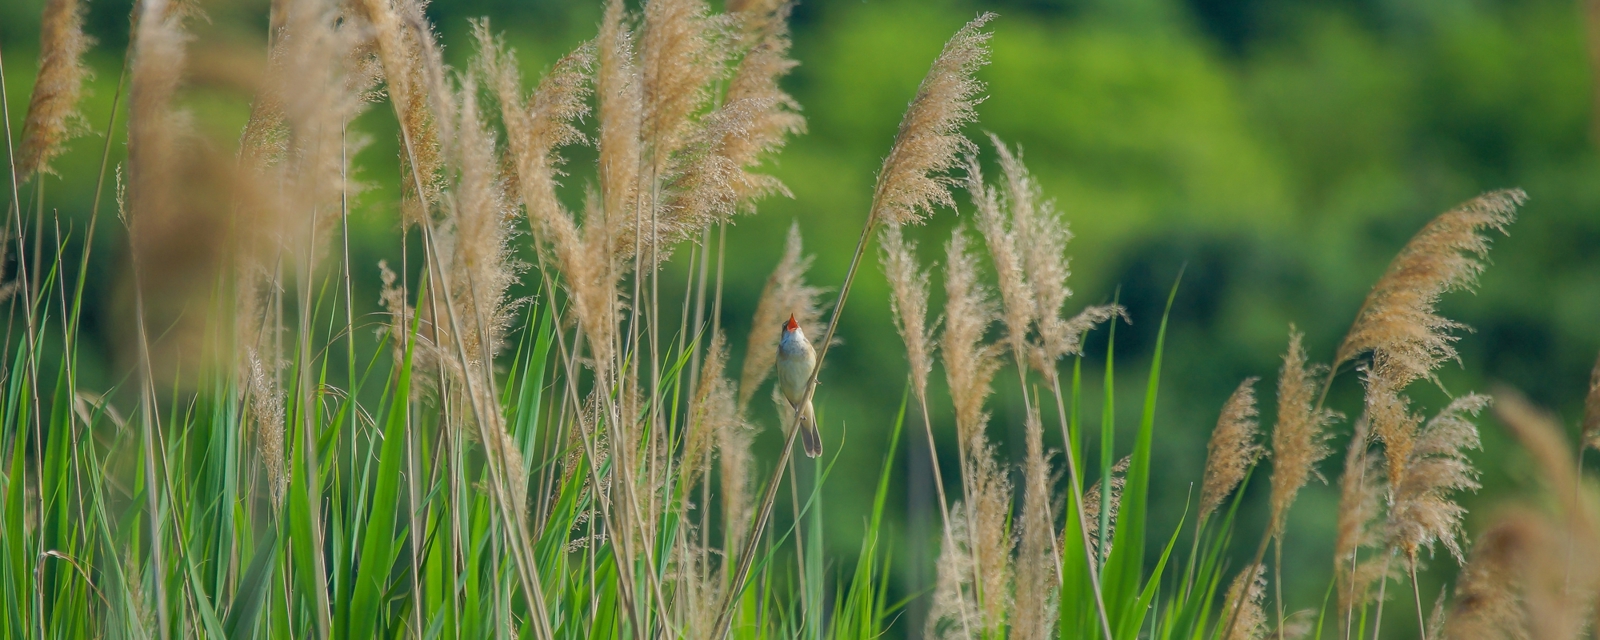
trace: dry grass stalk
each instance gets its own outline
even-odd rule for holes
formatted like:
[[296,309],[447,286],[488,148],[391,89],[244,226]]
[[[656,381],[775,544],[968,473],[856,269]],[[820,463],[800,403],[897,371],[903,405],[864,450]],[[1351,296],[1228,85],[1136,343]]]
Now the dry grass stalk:
[[975,210],[977,227],[986,243],[997,275],[1002,306],[1001,317],[1006,328],[1005,340],[1019,364],[1025,366],[1028,349],[1027,339],[1036,311],[1033,289],[1029,286],[1019,248],[1018,230],[1020,225],[1016,200],[1006,203],[1011,205],[1009,212],[1003,210],[998,190],[986,185],[976,155],[966,155],[967,172],[967,190],[971,195]]
[[1015,614],[1011,629],[1013,638],[1044,640],[1052,637],[1057,613],[1056,591],[1060,578],[1056,569],[1059,562],[1053,541],[1055,536],[1051,504],[1053,500],[1050,463],[1042,445],[1042,423],[1036,405],[1029,413],[1026,425],[1026,455],[1023,472],[1024,498],[1018,547]]
[[971,149],[972,143],[959,133],[960,128],[976,118],[975,108],[984,85],[974,78],[977,69],[987,62],[989,33],[982,30],[983,26],[995,17],[993,13],[984,13],[968,23],[949,40],[925,77],[903,118],[894,143],[879,172],[874,195],[873,222],[904,224],[919,222],[937,206],[955,207],[949,192],[950,179],[939,174],[954,167],[959,153]]
[[1199,519],[1203,521],[1221,505],[1223,501],[1242,481],[1245,475],[1266,452],[1256,441],[1259,428],[1254,385],[1260,378],[1250,377],[1241,382],[1222,407],[1217,424],[1208,443],[1206,464],[1203,478],[1199,514]]
[[1346,456],[1341,480],[1334,555],[1334,563],[1339,592],[1339,615],[1351,616],[1355,607],[1370,601],[1371,584],[1383,577],[1385,563],[1382,558],[1369,558],[1363,562],[1359,555],[1361,550],[1382,547],[1382,539],[1377,524],[1386,490],[1381,459],[1373,457],[1370,450],[1370,421],[1363,415],[1356,423]]
[[772,372],[776,361],[778,343],[783,324],[792,314],[806,335],[820,341],[823,329],[820,323],[822,312],[818,302],[826,289],[806,285],[805,275],[815,256],[804,256],[798,221],[789,230],[784,254],[768,279],[760,297],[753,318],[739,384],[739,412],[744,413],[751,399]]
[[1425,377],[1443,361],[1456,357],[1451,332],[1464,326],[1434,313],[1434,308],[1442,293],[1471,288],[1484,267],[1482,263],[1489,249],[1488,228],[1502,232],[1515,219],[1515,210],[1527,197],[1520,189],[1487,193],[1433,219],[1406,244],[1367,296],[1351,328],[1335,354],[1334,369],[1365,352],[1373,352],[1374,369],[1391,378],[1390,385],[1399,390],[1415,380]]
[[49,0],[43,8],[39,41],[39,68],[27,111],[16,167],[16,177],[19,182],[36,173],[53,173],[49,162],[63,151],[62,144],[72,136],[81,117],[77,110],[83,83],[91,75],[81,62],[82,54],[94,41],[82,33],[83,7],[77,0]]
[[[745,523],[750,521],[753,510],[750,473],[753,465],[753,457],[750,450],[752,437],[751,429],[742,420],[727,424],[715,433],[720,478],[719,493],[721,498],[723,518],[726,526],[723,548],[727,550],[738,549],[744,543]],[[724,569],[732,571],[731,563],[724,563]]]
[[891,308],[895,325],[905,346],[909,367],[913,393],[925,404],[927,383],[932,364],[932,357],[930,353],[931,331],[927,321],[929,286],[929,275],[916,260],[916,242],[905,240],[900,225],[889,225],[883,230],[881,243],[883,251],[881,260],[884,271],[891,288]]
[[1528,621],[1519,585],[1520,569],[1536,540],[1547,535],[1539,518],[1505,517],[1480,535],[1473,548],[1471,558],[1461,571],[1454,590],[1454,605],[1442,628],[1442,637],[1461,640],[1528,639]]
[[285,436],[285,396],[278,383],[275,365],[269,367],[254,350],[250,348],[246,362],[249,375],[243,380],[249,402],[249,409],[256,427],[259,454],[266,473],[270,500],[274,510],[281,509],[289,484],[289,476],[284,454]]
[[1265,595],[1266,580],[1264,566],[1257,564],[1238,575],[1229,587],[1225,600],[1224,610],[1237,610],[1236,619],[1227,636],[1227,640],[1257,640],[1265,636],[1267,629],[1267,618],[1262,606]]
[[1419,550],[1430,548],[1436,542],[1443,544],[1460,562],[1466,562],[1460,542],[1463,535],[1461,519],[1466,510],[1449,498],[1452,492],[1477,490],[1477,473],[1464,453],[1479,446],[1477,429],[1469,420],[1489,404],[1488,396],[1469,394],[1454,400],[1421,428],[1404,466],[1404,472],[1399,482],[1390,486],[1392,494],[1389,516],[1389,541],[1414,561]]
[[1319,376],[1324,372],[1321,366],[1308,365],[1302,344],[1303,335],[1291,327],[1289,345],[1284,357],[1277,390],[1278,414],[1272,435],[1274,468],[1271,478],[1271,531],[1274,536],[1282,536],[1288,510],[1299,491],[1316,471],[1314,466],[1331,452],[1326,442],[1329,435],[1324,429],[1339,416],[1334,412],[1314,405]]

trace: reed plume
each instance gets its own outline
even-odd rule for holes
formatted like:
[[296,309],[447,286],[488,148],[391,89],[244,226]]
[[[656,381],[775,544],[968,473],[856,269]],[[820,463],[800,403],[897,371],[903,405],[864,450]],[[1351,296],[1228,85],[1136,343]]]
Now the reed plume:
[[1217,424],[1208,443],[1206,464],[1203,479],[1198,520],[1204,521],[1243,480],[1245,475],[1266,452],[1256,441],[1259,427],[1254,385],[1260,378],[1251,377],[1244,380],[1223,405]]
[[776,193],[788,193],[786,187],[774,177],[748,171],[782,148],[788,136],[804,133],[806,125],[799,103],[778,85],[799,63],[788,57],[791,45],[787,19],[793,5],[787,2],[769,2],[759,3],[727,3],[726,9],[738,24],[741,43],[745,44],[744,53],[729,79],[725,95],[726,105],[747,104],[753,107],[750,122],[741,135],[725,137],[721,142],[723,153],[739,170],[730,181],[736,200],[747,207],[757,199]]
[[638,195],[641,152],[640,143],[643,104],[638,70],[635,61],[635,36],[630,26],[622,0],[608,0],[597,41],[599,51],[596,90],[599,107],[598,172],[601,201],[590,206],[590,211],[598,212],[597,216],[586,215],[586,228],[594,228],[607,256],[632,256],[635,218],[634,203]]
[[891,311],[896,328],[905,346],[913,393],[925,405],[927,383],[932,364],[930,352],[931,332],[927,319],[929,288],[929,273],[923,270],[916,258],[916,243],[904,239],[902,227],[890,224],[883,230],[881,263],[891,288]]
[[[403,192],[416,199],[407,204],[407,214],[414,222],[434,200],[439,184],[439,171],[441,167],[441,144],[437,126],[439,114],[432,113],[431,94],[436,93],[436,87],[425,66],[425,53],[407,20],[417,16],[408,16],[394,5],[394,0],[359,0],[355,5],[360,15],[370,26],[378,54],[382,62],[384,81],[390,101],[396,113],[404,140],[401,159],[415,174],[412,179],[403,180]],[[419,185],[423,192],[415,193]]]
[[[447,225],[441,232],[441,259],[450,265],[453,301],[462,334],[459,338],[466,355],[468,368],[479,370],[491,363],[503,340],[516,306],[506,301],[506,294],[522,266],[511,257],[509,242],[511,216],[497,164],[495,139],[481,121],[475,76],[467,74],[460,91],[459,120],[455,128],[459,143],[454,145],[457,178],[446,220]],[[495,406],[493,398],[486,398],[485,407]]]
[[1053,498],[1050,463],[1042,444],[1042,422],[1036,405],[1031,408],[1025,425],[1026,455],[1023,471],[1024,493],[1017,562],[1015,615],[1011,631],[1015,638],[1044,640],[1052,637],[1057,614],[1057,587],[1061,579],[1056,568],[1059,562],[1053,541],[1055,534],[1051,505]]
[[975,108],[984,85],[973,76],[988,60],[987,44],[991,34],[981,28],[996,16],[985,12],[968,23],[948,41],[928,72],[903,117],[894,143],[879,172],[875,188],[871,223],[907,224],[920,222],[938,206],[955,207],[950,194],[951,179],[938,174],[955,167],[959,153],[972,149],[972,143],[960,133],[960,128],[976,118]]
[[1436,314],[1434,309],[1441,294],[1474,287],[1490,245],[1485,232],[1490,229],[1503,232],[1514,219],[1516,209],[1527,197],[1520,189],[1487,193],[1433,219],[1407,243],[1366,297],[1354,323],[1336,352],[1333,369],[1368,351],[1373,353],[1374,371],[1382,370],[1397,389],[1426,376],[1442,362],[1456,357],[1452,332],[1465,326]]
[[992,391],[992,379],[1000,367],[997,345],[983,343],[984,334],[996,315],[995,305],[989,298],[988,290],[979,280],[977,260],[968,248],[969,238],[963,227],[957,227],[946,246],[945,288],[946,292],[945,321],[940,340],[960,440],[970,448],[981,443],[988,416],[983,409],[984,401]]
[[81,59],[85,51],[94,41],[82,33],[84,7],[76,0],[48,0],[43,8],[39,41],[39,67],[23,126],[23,136],[18,153],[15,177],[19,183],[35,173],[53,173],[49,162],[61,153],[64,142],[72,136],[81,117],[77,109],[84,81],[91,76]]
[[704,0],[653,0],[644,4],[643,25],[640,40],[641,93],[643,106],[640,135],[648,147],[650,169],[654,172],[668,171],[671,157],[693,137],[694,115],[706,108],[712,98],[711,83],[722,75],[727,57],[727,20],[712,15]]
[[1316,471],[1314,466],[1329,454],[1327,426],[1338,418],[1338,413],[1314,405],[1317,385],[1325,369],[1316,365],[1308,365],[1302,344],[1303,335],[1291,326],[1289,346],[1284,356],[1277,391],[1278,415],[1272,434],[1274,467],[1271,479],[1271,532],[1273,536],[1282,536],[1288,510],[1299,491]]
[[777,357],[777,344],[782,331],[782,325],[792,314],[806,335],[820,341],[823,329],[820,323],[822,311],[817,305],[825,289],[808,285],[805,280],[805,274],[815,257],[803,255],[802,239],[797,221],[792,223],[787,236],[784,254],[765,284],[754,314],[739,382],[738,408],[741,415],[748,407],[749,401],[772,373]]
[[1237,575],[1228,590],[1225,600],[1225,610],[1236,610],[1235,621],[1226,636],[1227,640],[1257,640],[1265,636],[1267,629],[1267,618],[1262,606],[1265,595],[1266,579],[1264,565],[1256,564]]
[[1460,541],[1463,536],[1461,519],[1466,510],[1449,497],[1452,492],[1477,490],[1477,473],[1464,452],[1479,445],[1477,429],[1469,420],[1489,404],[1488,396],[1469,394],[1457,398],[1421,427],[1399,483],[1391,485],[1390,526],[1390,542],[1414,560],[1419,550],[1429,548],[1436,542],[1442,544],[1461,562],[1466,562]]
[[1480,535],[1473,547],[1471,558],[1458,576],[1454,592],[1454,604],[1441,632],[1442,637],[1454,640],[1529,639],[1529,626],[1520,588],[1520,569],[1527,561],[1531,546],[1549,535],[1539,518],[1528,518],[1524,515],[1505,517]]
[[[997,275],[1002,311],[1001,318],[1006,328],[1005,339],[1020,366],[1025,366],[1028,349],[1028,336],[1036,311],[1032,288],[1028,284],[1019,250],[1017,210],[1015,206],[1010,207],[1010,216],[1003,210],[999,192],[985,183],[976,155],[969,152],[966,156],[966,187],[973,201],[977,227],[985,241]],[[1015,201],[1006,204],[1016,205]]]

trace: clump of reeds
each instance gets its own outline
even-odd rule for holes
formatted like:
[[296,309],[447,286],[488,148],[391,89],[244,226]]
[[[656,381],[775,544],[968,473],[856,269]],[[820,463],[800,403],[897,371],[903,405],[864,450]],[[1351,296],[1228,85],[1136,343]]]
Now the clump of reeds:
[[53,173],[50,162],[63,151],[63,143],[72,136],[79,120],[78,103],[83,91],[83,83],[90,75],[82,60],[83,53],[94,41],[83,34],[83,6],[76,0],[50,0],[44,5],[39,38],[39,68],[23,126],[23,137],[17,153],[15,176],[19,182],[36,173]]

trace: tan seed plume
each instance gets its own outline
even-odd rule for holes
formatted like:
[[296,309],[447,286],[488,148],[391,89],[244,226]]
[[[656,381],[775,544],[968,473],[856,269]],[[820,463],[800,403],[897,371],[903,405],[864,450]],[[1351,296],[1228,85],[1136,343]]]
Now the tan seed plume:
[[1368,295],[1351,328],[1335,354],[1334,369],[1365,352],[1373,352],[1374,369],[1393,379],[1389,384],[1398,389],[1427,375],[1441,363],[1456,356],[1451,332],[1464,326],[1434,313],[1435,304],[1444,292],[1472,288],[1481,270],[1490,245],[1485,230],[1502,231],[1514,220],[1516,209],[1527,197],[1520,189],[1487,193],[1433,219],[1406,244]]
[[[973,200],[977,227],[985,241],[998,278],[1002,312],[1001,317],[1006,328],[1005,340],[1018,360],[1025,365],[1028,351],[1027,338],[1036,313],[1033,291],[1027,281],[1022,258],[1019,254],[1018,213],[1014,206],[1009,212],[1003,211],[999,191],[985,184],[981,169],[975,153],[966,155],[967,189]],[[1017,204],[1013,201],[1005,204]]]
[[[604,239],[602,246],[617,258],[631,257],[634,243],[635,199],[639,196],[640,136],[643,106],[638,67],[635,60],[635,38],[622,0],[608,0],[596,45],[599,51],[596,85],[599,116],[598,152],[600,201],[589,206],[597,215],[586,215],[587,226],[596,230]],[[600,219],[604,224],[593,224]]]
[[[463,334],[460,338],[470,365],[478,370],[486,362],[492,363],[511,321],[515,306],[507,304],[506,294],[521,268],[511,257],[509,243],[511,216],[497,164],[496,140],[483,124],[477,101],[476,78],[469,73],[463,81],[458,108],[459,121],[455,129],[460,144],[454,145],[457,177],[440,249],[450,257],[453,302]],[[488,385],[477,385],[486,391]]]
[[928,616],[924,624],[924,637],[942,639],[970,639],[968,631],[982,628],[974,608],[967,604],[976,601],[973,555],[969,546],[968,523],[964,509],[953,509],[948,539],[956,541],[954,545],[942,545],[937,563],[935,587]]
[[1457,398],[1420,428],[1399,483],[1393,485],[1389,519],[1389,542],[1415,560],[1418,551],[1428,549],[1436,542],[1442,544],[1461,562],[1466,562],[1460,543],[1464,535],[1461,520],[1466,510],[1454,501],[1450,494],[1460,491],[1473,491],[1479,488],[1477,473],[1464,453],[1479,446],[1477,428],[1469,419],[1490,404],[1488,396],[1469,394]]
[[739,410],[742,414],[748,407],[750,400],[772,373],[777,357],[777,345],[782,332],[782,325],[792,314],[809,339],[822,340],[823,327],[820,323],[822,312],[818,305],[825,289],[808,285],[805,280],[805,274],[815,257],[803,255],[802,240],[797,220],[790,226],[783,256],[769,277],[760,297],[753,318],[739,384]]
[[62,152],[64,142],[72,136],[75,122],[82,119],[77,110],[85,79],[90,75],[80,58],[93,41],[82,33],[83,7],[77,0],[48,0],[42,14],[39,43],[39,68],[26,115],[16,168],[16,176],[19,182],[36,173],[53,173],[49,162]]
[[1259,427],[1254,385],[1260,378],[1251,377],[1244,380],[1223,405],[1217,424],[1208,443],[1206,464],[1203,478],[1199,517],[1203,521],[1221,505],[1223,501],[1239,484],[1247,473],[1266,452],[1257,441]]
[[727,21],[711,14],[709,7],[703,0],[653,0],[644,4],[643,24],[640,42],[643,108],[641,133],[650,153],[650,167],[657,172],[669,170],[669,160],[693,135],[694,115],[704,109],[712,98],[711,83],[722,75],[727,55]]
[[425,68],[424,53],[406,16],[391,0],[359,0],[356,4],[357,12],[369,23],[382,65],[387,92],[396,112],[403,132],[409,141],[409,156],[402,149],[402,158],[408,166],[412,165],[420,176],[424,193],[414,194],[416,180],[403,180],[405,192],[422,201],[408,204],[408,216],[417,216],[426,205],[434,199],[441,162],[439,133],[436,129],[436,115],[431,113],[430,98],[434,84]]
[[945,286],[946,298],[944,329],[941,334],[941,346],[960,439],[970,444],[981,441],[988,417],[983,408],[984,401],[992,391],[991,381],[1000,366],[997,345],[983,343],[984,335],[997,313],[986,288],[979,280],[977,259],[968,248],[969,237],[963,227],[957,227],[946,246]]
[[781,149],[789,136],[804,133],[806,125],[799,103],[778,85],[799,63],[788,57],[791,46],[788,27],[788,18],[792,4],[768,1],[764,3],[728,3],[727,10],[738,22],[745,42],[749,44],[728,83],[725,99],[727,104],[747,103],[758,107],[743,135],[726,137],[722,142],[725,155],[742,170],[731,181],[736,198],[747,207],[757,199],[775,193],[787,193],[787,189],[774,177],[748,171]]
[[882,233],[882,265],[891,289],[891,308],[895,325],[905,345],[914,395],[925,402],[928,377],[932,366],[931,345],[931,329],[927,322],[929,287],[929,275],[916,260],[916,243],[904,239],[902,228],[898,225],[887,225]]
[[870,213],[879,223],[904,224],[919,222],[937,206],[955,207],[949,191],[950,179],[939,175],[955,166],[958,154],[971,148],[973,143],[960,134],[960,128],[976,118],[975,108],[984,85],[973,77],[978,69],[987,62],[989,33],[981,28],[996,16],[986,12],[968,23],[949,40],[925,77],[902,119],[895,141],[879,172],[874,192],[874,210]]
[[1323,367],[1308,365],[1302,344],[1302,335],[1291,326],[1288,351],[1284,355],[1277,391],[1278,413],[1272,436],[1274,468],[1271,478],[1271,530],[1274,535],[1282,535],[1288,510],[1299,491],[1316,471],[1314,466],[1331,452],[1326,443],[1329,434],[1324,430],[1339,416],[1330,410],[1317,408],[1314,404]]

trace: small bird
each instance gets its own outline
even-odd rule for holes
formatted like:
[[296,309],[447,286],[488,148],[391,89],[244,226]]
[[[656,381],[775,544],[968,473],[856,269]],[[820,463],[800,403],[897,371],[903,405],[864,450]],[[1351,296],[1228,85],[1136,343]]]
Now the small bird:
[[798,423],[806,456],[814,458],[822,455],[822,444],[811,400],[805,398],[807,385],[816,362],[816,352],[792,314],[784,325],[778,348],[776,365],[779,388],[793,410],[803,399],[806,403]]

